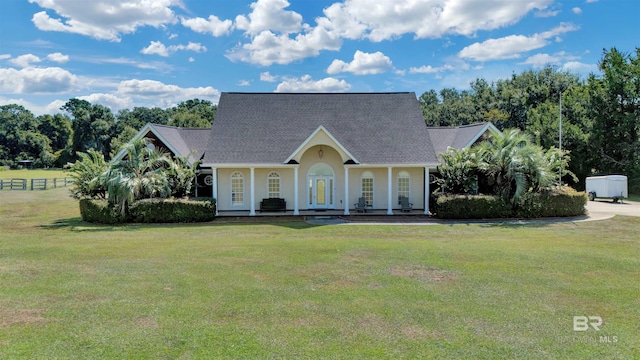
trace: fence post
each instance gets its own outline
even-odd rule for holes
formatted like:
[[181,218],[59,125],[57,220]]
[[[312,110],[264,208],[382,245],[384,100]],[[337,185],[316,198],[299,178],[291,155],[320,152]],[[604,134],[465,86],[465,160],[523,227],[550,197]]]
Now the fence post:
[[34,188],[34,180],[36,179],[31,179],[31,189],[33,192]]

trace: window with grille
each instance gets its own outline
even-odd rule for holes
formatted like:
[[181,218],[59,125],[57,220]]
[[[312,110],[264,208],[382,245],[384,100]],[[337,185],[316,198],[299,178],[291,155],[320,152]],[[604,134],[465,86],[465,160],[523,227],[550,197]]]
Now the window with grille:
[[403,196],[409,199],[410,189],[410,177],[408,173],[409,172],[403,171],[398,174],[397,184],[398,202],[399,206],[401,204],[401,200],[400,200]]
[[267,183],[268,189],[268,197],[271,198],[280,198],[280,177],[279,173],[275,172],[271,172],[268,176]]
[[364,198],[367,205],[373,205],[374,189],[374,182],[373,173],[367,171],[362,175],[361,182],[361,196]]
[[231,200],[232,206],[242,206],[244,203],[244,177],[242,173],[238,172],[234,172],[231,177]]

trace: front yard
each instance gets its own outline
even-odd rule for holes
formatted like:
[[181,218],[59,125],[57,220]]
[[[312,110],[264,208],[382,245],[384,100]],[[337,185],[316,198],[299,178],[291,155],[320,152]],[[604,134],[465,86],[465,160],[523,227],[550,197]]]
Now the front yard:
[[[639,218],[619,217],[606,221],[525,225],[347,226],[314,226],[301,222],[265,224],[225,224],[220,221],[196,225],[154,225],[98,226],[80,222],[77,202],[69,197],[67,188],[43,191],[0,191],[0,358],[391,358],[634,358],[640,347],[640,255]],[[574,316],[601,317],[600,330],[574,331]]]

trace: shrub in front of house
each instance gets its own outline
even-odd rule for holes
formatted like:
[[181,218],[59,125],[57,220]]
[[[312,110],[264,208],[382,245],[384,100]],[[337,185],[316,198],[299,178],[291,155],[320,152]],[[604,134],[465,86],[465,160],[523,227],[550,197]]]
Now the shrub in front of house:
[[79,207],[82,220],[87,222],[105,224],[117,224],[129,222],[129,217],[111,205],[105,200],[89,199],[85,198],[79,200]]
[[511,206],[505,202],[501,197],[493,195],[472,195],[450,194],[439,194],[435,196],[436,204],[435,210],[437,218],[450,219],[478,219],[501,218],[509,217],[511,213]]
[[436,204],[435,208],[436,216],[443,219],[480,219],[503,218],[528,218],[577,216],[584,215],[587,198],[585,192],[577,192],[571,188],[562,190],[546,191],[538,193],[534,192],[528,192],[522,195],[515,204],[511,205],[498,196],[492,195],[474,195],[440,194],[435,196]]
[[166,199],[153,199],[136,201],[128,207],[124,215],[118,208],[111,205],[105,200],[80,199],[80,209],[82,220],[88,222],[106,224],[141,223],[174,223],[205,222],[214,220],[216,208],[214,199],[200,200]]
[[526,193],[521,196],[516,205],[513,216],[523,218],[550,217],[558,217],[577,216],[584,215],[586,210],[585,206],[588,198],[584,192],[578,192],[570,188],[565,188],[561,190],[546,191],[538,193]]
[[150,199],[137,201],[129,207],[129,211],[132,222],[141,223],[178,223],[201,222],[206,222],[214,220],[216,207],[215,201],[212,198],[207,201],[199,201],[176,199]]

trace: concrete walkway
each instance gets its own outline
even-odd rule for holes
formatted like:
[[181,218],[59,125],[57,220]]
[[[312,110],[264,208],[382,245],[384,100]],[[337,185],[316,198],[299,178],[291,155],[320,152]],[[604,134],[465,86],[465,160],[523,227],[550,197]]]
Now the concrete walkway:
[[633,216],[640,217],[640,202],[627,201],[616,203],[609,201],[597,200],[595,201],[588,201],[586,206],[588,214],[580,217],[541,219],[521,220],[517,219],[481,220],[469,220],[465,221],[455,220],[444,220],[432,218],[411,218],[399,216],[388,216],[376,218],[377,219],[364,217],[356,220],[345,220],[338,217],[320,217],[307,220],[307,223],[315,225],[441,225],[464,224],[483,224],[487,223],[498,224],[526,224],[545,223],[568,222],[577,222],[603,220],[611,218],[616,215]]

